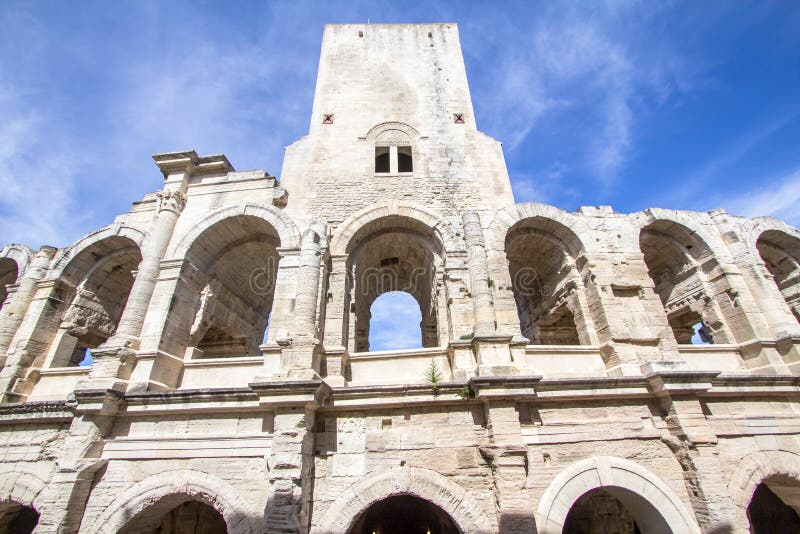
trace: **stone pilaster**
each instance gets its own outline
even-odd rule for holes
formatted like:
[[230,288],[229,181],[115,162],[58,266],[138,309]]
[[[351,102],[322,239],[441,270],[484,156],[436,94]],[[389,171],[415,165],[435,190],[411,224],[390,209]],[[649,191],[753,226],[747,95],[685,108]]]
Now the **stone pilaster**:
[[267,532],[278,534],[308,533],[312,509],[312,490],[314,475],[314,433],[316,410],[330,393],[330,388],[319,380],[308,381],[292,380],[285,382],[253,383],[249,385],[259,395],[263,406],[273,405],[275,412],[272,448],[268,460],[268,477],[270,488],[265,515]]
[[716,449],[718,440],[707,420],[697,394],[711,388],[711,381],[719,372],[659,371],[647,376],[651,391],[656,395],[665,413],[668,432],[661,439],[670,448],[683,469],[684,480],[698,521],[704,532],[748,532],[737,523],[736,507],[731,498],[725,477],[725,471]]
[[500,534],[516,534],[535,532],[534,504],[527,488],[528,468],[527,447],[523,440],[519,416],[516,405],[517,399],[534,396],[533,384],[541,377],[522,377],[509,379],[501,378],[474,378],[469,381],[478,399],[483,400],[486,417],[488,436],[488,442],[481,447],[481,453],[490,465],[492,469],[499,528]]

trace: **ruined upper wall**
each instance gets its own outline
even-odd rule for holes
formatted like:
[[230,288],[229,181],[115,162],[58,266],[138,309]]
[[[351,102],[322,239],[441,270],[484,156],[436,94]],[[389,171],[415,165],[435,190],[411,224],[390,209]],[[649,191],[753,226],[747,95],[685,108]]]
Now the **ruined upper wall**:
[[[500,144],[477,130],[456,24],[420,24],[415,25],[327,25],[324,32],[315,97],[308,135],[287,149],[281,180],[289,193],[287,210],[301,227],[312,219],[323,219],[335,226],[350,214],[366,206],[388,199],[425,204],[445,215],[454,216],[465,210],[501,208],[514,202]],[[386,144],[412,146],[414,165],[413,173],[375,175],[375,147]]]

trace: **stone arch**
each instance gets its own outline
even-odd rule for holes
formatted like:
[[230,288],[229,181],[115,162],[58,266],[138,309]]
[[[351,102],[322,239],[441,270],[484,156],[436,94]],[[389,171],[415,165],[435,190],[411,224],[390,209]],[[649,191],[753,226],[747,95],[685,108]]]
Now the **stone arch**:
[[117,532],[142,519],[140,515],[144,512],[151,512],[157,519],[175,506],[191,500],[197,500],[213,508],[222,515],[228,528],[229,534],[255,534],[260,532],[258,521],[259,513],[256,508],[248,504],[232,486],[223,480],[210,474],[194,470],[176,470],[152,475],[131,487],[109,504],[86,529],[87,534],[110,532]]
[[749,454],[740,460],[736,468],[729,479],[728,486],[734,505],[744,514],[759,484],[771,477],[781,476],[800,481],[800,454],[784,450],[774,450],[772,451],[760,451]]
[[15,262],[17,267],[17,281],[23,276],[33,259],[34,255],[33,251],[24,245],[18,244],[8,244],[0,252],[0,259],[7,259]]
[[760,258],[757,243],[764,233],[770,230],[780,232],[794,239],[800,240],[800,230],[791,226],[780,220],[766,216],[746,219],[742,222],[741,229],[741,237],[748,249],[756,258]]
[[408,204],[393,202],[386,202],[360,210],[350,215],[339,225],[331,242],[330,249],[332,255],[346,255],[354,248],[353,237],[369,224],[383,218],[392,216],[403,217],[417,222],[431,230],[437,237],[445,251],[458,249],[458,240],[451,224],[442,217],[426,209]]
[[492,223],[489,233],[489,254],[496,306],[500,314],[499,324],[508,326],[515,335],[518,331],[533,344],[554,345],[597,344],[597,336],[587,299],[584,278],[579,267],[586,263],[580,260],[586,249],[584,241],[589,231],[577,217],[551,206],[535,203],[526,203],[512,206],[501,211]]
[[[741,289],[733,286],[723,265],[730,265],[731,259],[725,247],[718,244],[716,238],[704,229],[698,222],[682,213],[665,210],[648,210],[639,222],[647,222],[639,228],[639,246],[656,292],[661,300],[670,326],[678,343],[687,344],[691,342],[697,323],[701,324],[700,335],[707,341],[718,343],[730,343],[753,338],[754,328],[739,302],[739,298],[749,298],[749,294],[740,296]],[[670,218],[658,218],[658,213]]]
[[347,534],[358,517],[374,504],[388,497],[402,495],[415,496],[430,502],[445,511],[464,534],[486,534],[498,531],[494,518],[490,518],[475,499],[461,486],[442,475],[432,470],[411,467],[394,469],[375,475],[369,476],[351,485],[331,504],[319,523],[312,527],[311,534]]
[[634,227],[635,234],[633,239],[638,239],[639,235],[644,228],[658,221],[665,221],[684,228],[708,249],[710,253],[720,263],[732,263],[733,261],[729,251],[723,242],[720,236],[709,230],[708,226],[716,228],[708,213],[665,209],[661,208],[651,208],[630,215],[629,219]]
[[628,507],[640,525],[648,525],[652,528],[642,528],[647,532],[699,533],[700,529],[689,510],[676,494],[659,478],[637,463],[616,457],[598,456],[573,463],[559,473],[547,488],[540,501],[536,516],[538,531],[542,534],[560,534],[572,506],[581,496],[593,490],[602,488],[620,491]]
[[378,138],[381,133],[391,130],[397,130],[403,133],[412,139],[418,139],[420,136],[419,132],[412,126],[406,123],[391,121],[380,123],[371,128],[364,137],[365,140],[374,141]]
[[785,225],[772,223],[768,225],[759,225],[758,232],[754,237],[755,257],[757,262],[761,264],[764,275],[772,280],[797,321],[800,322],[800,232]]
[[555,233],[570,236],[565,243],[571,252],[579,253],[585,251],[591,242],[585,238],[592,233],[589,227],[574,215],[550,205],[533,202],[528,202],[511,205],[498,212],[489,229],[487,248],[499,251],[503,250],[510,229],[522,221],[529,219],[539,219],[547,226],[557,229]]
[[182,236],[178,239],[176,244],[169,256],[180,259],[184,258],[197,239],[209,228],[221,221],[241,215],[256,217],[264,220],[273,227],[279,238],[281,248],[294,248],[299,246],[300,240],[300,232],[294,223],[287,215],[276,208],[266,204],[254,202],[243,202],[237,205],[218,210],[210,214],[194,225]]
[[60,251],[56,254],[51,267],[50,277],[55,278],[59,278],[63,277],[75,258],[88,249],[104,240],[115,237],[124,238],[133,242],[140,250],[144,248],[147,240],[147,233],[136,227],[125,224],[112,224],[89,234],[71,246]]
[[347,345],[353,353],[369,351],[370,308],[374,300],[381,294],[392,291],[403,291],[412,295],[420,305],[422,314],[421,330],[423,347],[435,347],[449,340],[450,326],[444,276],[446,268],[448,242],[453,248],[456,237],[449,224],[443,219],[429,211],[413,206],[395,203],[387,203],[358,212],[343,222],[331,243],[332,256],[345,257],[345,271],[348,283],[341,306],[346,318]]
[[31,507],[38,510],[40,505],[39,501],[42,494],[46,487],[47,483],[40,475],[29,470],[17,466],[13,468],[7,468],[0,470],[0,502],[15,503],[24,506]]

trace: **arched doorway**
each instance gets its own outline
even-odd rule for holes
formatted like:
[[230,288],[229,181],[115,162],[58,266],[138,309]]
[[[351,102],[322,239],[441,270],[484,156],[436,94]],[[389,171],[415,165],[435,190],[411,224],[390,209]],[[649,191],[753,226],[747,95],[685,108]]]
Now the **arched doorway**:
[[0,533],[5,534],[31,534],[38,523],[39,518],[39,514],[34,508],[11,502],[0,504]]
[[800,482],[790,477],[782,475],[777,475],[766,479],[757,485],[747,509],[747,515],[751,534],[769,534],[777,532],[800,532],[800,516],[798,512],[800,508]]
[[[612,532],[616,534],[641,534],[641,530],[633,514],[619,497],[621,493],[626,491],[619,488],[600,488],[588,492],[581,496],[572,506],[565,521],[563,529],[564,534],[588,534]],[[647,508],[653,509],[646,512],[652,515],[655,511],[649,503],[643,501]],[[625,500],[634,501],[630,497]]]
[[460,531],[448,514],[437,506],[424,499],[410,495],[395,495],[379,501],[371,506],[358,518],[348,533],[353,534],[459,534]]
[[209,505],[197,500],[188,500],[163,512],[164,506],[155,505],[137,514],[124,528],[120,530],[119,534],[227,534],[228,530],[223,516],[215,509]]

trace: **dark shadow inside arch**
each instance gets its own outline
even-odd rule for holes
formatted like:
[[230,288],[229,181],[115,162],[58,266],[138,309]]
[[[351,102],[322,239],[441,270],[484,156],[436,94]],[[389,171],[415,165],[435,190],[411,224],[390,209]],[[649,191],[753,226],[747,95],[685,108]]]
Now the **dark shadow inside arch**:
[[0,534],[31,534],[38,523],[39,518],[39,514],[34,508],[14,503],[5,503],[0,508]]
[[608,486],[594,489],[584,494],[572,505],[564,523],[562,533],[567,534],[592,534],[598,532],[612,532],[618,534],[668,534],[673,532],[660,512],[647,500],[634,492],[620,487]]
[[395,495],[379,501],[368,508],[356,521],[348,534],[461,534],[455,523],[445,511],[428,501],[421,498],[409,495]]
[[223,516],[215,509],[209,505],[197,500],[188,500],[163,512],[163,506],[155,506],[143,511],[133,518],[130,523],[121,530],[119,534],[227,534],[228,530]]
[[2,258],[0,261],[0,309],[1,309],[8,295],[7,289],[7,285],[14,284],[18,277],[18,268],[17,264],[14,260],[7,258]]
[[800,483],[788,477],[777,476],[761,483],[757,486],[747,510],[750,529],[751,534],[770,534],[780,532],[800,532],[800,516],[797,511],[800,506]]

